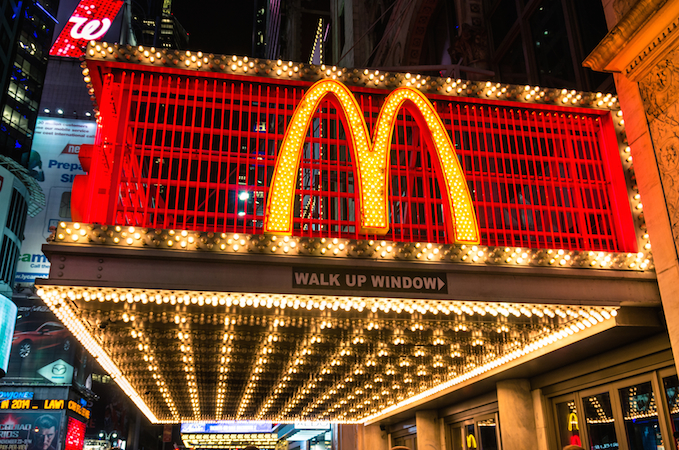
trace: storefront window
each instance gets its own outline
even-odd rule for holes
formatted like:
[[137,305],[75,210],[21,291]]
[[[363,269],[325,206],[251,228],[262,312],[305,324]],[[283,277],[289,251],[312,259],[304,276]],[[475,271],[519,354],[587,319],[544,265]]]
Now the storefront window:
[[477,450],[478,448],[477,441],[475,433],[474,424],[469,424],[465,426],[466,432],[466,437],[467,449],[470,450]]
[[664,388],[667,399],[668,407],[671,419],[673,433],[679,433],[679,379],[676,374],[672,376],[663,379]]
[[663,447],[662,438],[659,426],[657,407],[654,396],[651,383],[647,382],[624,388],[619,390],[624,421],[628,439],[630,450],[654,450]]
[[464,445],[463,440],[464,440],[462,427],[458,426],[451,427],[451,432],[452,450],[464,450]]
[[600,394],[583,397],[583,406],[587,427],[591,449],[596,450],[615,449],[619,446],[615,429],[614,419],[612,411],[610,396],[608,391]]
[[578,413],[576,406],[575,401],[571,400],[566,402],[556,403],[556,410],[557,420],[559,431],[560,447],[564,447],[570,445],[576,445],[581,446],[582,444],[580,436],[580,426]]
[[478,421],[477,426],[479,438],[480,450],[498,450],[497,432],[497,428],[495,418],[489,418],[487,419]]

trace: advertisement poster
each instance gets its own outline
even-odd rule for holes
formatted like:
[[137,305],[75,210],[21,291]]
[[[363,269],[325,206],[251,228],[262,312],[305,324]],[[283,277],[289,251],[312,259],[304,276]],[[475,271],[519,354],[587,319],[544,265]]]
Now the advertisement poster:
[[62,416],[62,412],[47,412],[43,411],[27,412],[20,412],[0,413],[0,450],[56,450],[60,448],[60,424]]
[[17,313],[17,307],[12,301],[0,293],[0,377],[4,376],[8,368],[8,362],[10,356]]
[[29,383],[52,383],[56,385],[75,383],[84,386],[88,377],[92,371],[92,358],[44,304],[39,300],[24,300],[17,303],[18,312],[15,329],[12,339],[10,356],[6,378],[2,381]]
[[50,227],[56,227],[60,221],[69,221],[71,217],[70,203],[72,182],[76,174],[84,174],[78,158],[79,151],[81,144],[93,144],[96,130],[96,122],[84,120],[38,117],[33,140],[32,149],[25,162],[30,174],[38,181],[46,196],[46,208],[33,218],[28,216],[24,234],[25,238],[22,245],[15,281],[22,283],[31,283],[37,278],[47,278],[49,271],[49,262],[41,251],[42,245],[50,235]]

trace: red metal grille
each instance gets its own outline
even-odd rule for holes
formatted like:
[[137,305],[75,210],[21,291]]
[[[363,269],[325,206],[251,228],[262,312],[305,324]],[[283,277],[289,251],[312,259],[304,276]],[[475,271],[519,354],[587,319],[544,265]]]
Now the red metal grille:
[[[307,84],[283,84],[247,77],[237,79],[191,77],[150,72],[121,70],[105,78],[99,98],[103,125],[98,137],[101,158],[115,162],[108,177],[90,180],[89,190],[108,183],[115,194],[108,197],[105,214],[89,219],[114,224],[221,232],[261,234],[268,188],[283,134]],[[636,245],[617,143],[608,114],[599,111],[436,96],[430,98],[451,135],[475,204],[483,245],[618,251],[633,251]],[[317,112],[308,131],[299,171],[295,204],[294,235],[366,239],[357,233],[356,192],[351,150],[334,98],[326,97]],[[407,104],[398,116],[391,152],[390,231],[387,236],[372,238],[405,241],[447,243],[437,167],[423,130],[418,127]],[[353,88],[371,132],[385,96],[385,90]]]

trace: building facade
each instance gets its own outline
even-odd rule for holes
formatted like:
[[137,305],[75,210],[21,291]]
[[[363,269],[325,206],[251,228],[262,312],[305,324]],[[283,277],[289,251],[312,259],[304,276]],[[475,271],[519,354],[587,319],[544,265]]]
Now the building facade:
[[2,36],[2,53],[0,61],[2,71],[1,102],[3,109],[2,128],[0,136],[0,145],[3,154],[25,165],[30,152],[31,140],[34,129],[47,66],[48,54],[56,20],[54,16],[59,2],[43,2],[39,1],[19,2],[9,0],[2,2],[3,17]]
[[[672,449],[677,381],[644,214],[647,201],[639,189],[623,118],[614,95],[460,80],[376,70],[366,71],[274,61],[91,43],[83,76],[97,97],[99,130],[94,145],[81,149],[79,159],[87,175],[75,178],[72,222],[61,222],[45,251],[52,262],[49,279],[39,283],[41,297],[152,422],[172,423],[202,420],[266,420],[274,422],[332,422],[334,448],[513,448],[550,448],[578,442],[594,448],[642,448],[647,443]],[[192,447],[215,447],[214,436],[187,432]]]

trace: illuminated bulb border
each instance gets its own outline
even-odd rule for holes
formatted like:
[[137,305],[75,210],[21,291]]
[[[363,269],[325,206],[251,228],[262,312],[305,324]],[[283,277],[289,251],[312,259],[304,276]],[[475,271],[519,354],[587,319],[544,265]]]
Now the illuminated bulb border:
[[193,251],[229,254],[263,254],[281,256],[308,256],[312,257],[410,261],[422,264],[447,263],[517,267],[559,267],[583,269],[628,270],[636,271],[653,270],[654,266],[648,233],[639,237],[644,249],[636,253],[567,250],[559,249],[532,249],[513,247],[493,247],[480,245],[421,243],[413,243],[373,240],[358,240],[334,238],[314,238],[283,236],[248,235],[236,233],[222,233],[95,225],[61,222],[53,237],[54,242],[65,245],[93,245],[116,246],[127,248],[153,248],[168,251]]

